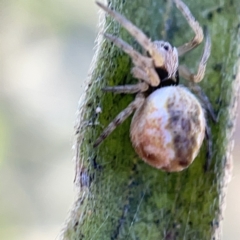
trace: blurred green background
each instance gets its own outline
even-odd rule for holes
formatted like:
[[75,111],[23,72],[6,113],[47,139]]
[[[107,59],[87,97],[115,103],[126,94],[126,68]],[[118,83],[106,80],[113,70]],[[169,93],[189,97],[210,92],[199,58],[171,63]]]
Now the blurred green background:
[[[73,153],[71,149],[73,143],[75,115],[93,55],[94,41],[97,34],[98,10],[93,1],[81,0],[45,0],[41,1],[31,0],[0,0],[0,196],[0,239],[21,240],[55,239],[58,235],[74,199],[74,188],[73,184],[74,172]],[[240,153],[240,148],[235,147],[234,155],[235,165],[233,173],[233,177],[228,189],[227,202],[223,227],[223,240],[240,240],[240,192],[239,188],[240,180],[240,164],[237,158]],[[240,144],[240,128],[235,132],[236,146]]]

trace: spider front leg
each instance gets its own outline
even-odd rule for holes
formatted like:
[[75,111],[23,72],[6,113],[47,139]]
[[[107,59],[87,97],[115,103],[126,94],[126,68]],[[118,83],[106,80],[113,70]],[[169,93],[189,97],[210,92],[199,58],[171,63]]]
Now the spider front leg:
[[145,98],[143,94],[142,93],[138,93],[136,96],[135,100],[128,105],[125,109],[118,114],[112,122],[108,125],[97,139],[94,144],[93,147],[96,147],[113,132],[116,128],[119,125],[129,117],[133,112],[134,111],[142,106],[145,100]]
[[117,37],[110,34],[104,34],[105,38],[106,38],[112,42],[130,56],[133,62],[136,67],[132,70],[134,77],[143,80],[152,86],[157,86],[160,84],[160,80],[154,68],[153,60],[151,58],[143,56],[135,50],[127,43],[120,38]]
[[189,42],[177,48],[178,52],[178,56],[182,56],[183,55],[189,51],[196,47],[202,42],[203,38],[204,37],[202,28],[193,16],[190,11],[188,7],[180,0],[174,0],[175,3],[177,7],[182,13],[183,15],[186,19],[188,23],[193,30],[195,34],[194,38]]
[[157,51],[154,45],[151,41],[143,32],[127,19],[123,16],[115,11],[112,10],[106,6],[99,2],[96,2],[96,4],[100,7],[116,20],[131,34],[146,51],[151,55],[154,60],[155,65],[160,67],[164,65],[164,59],[162,55]]
[[209,112],[211,117],[214,122],[218,122],[211,104],[207,96],[206,95],[199,86],[195,84],[199,82],[204,78],[207,61],[210,55],[211,49],[211,41],[209,33],[206,30],[206,39],[204,47],[203,55],[202,56],[199,64],[197,73],[196,74],[192,74],[189,69],[182,65],[180,65],[178,69],[179,71],[179,75],[186,79],[187,80],[189,80],[189,87],[198,97],[201,101],[204,106],[205,109]]
[[198,67],[198,70],[196,74],[192,74],[185,66],[181,65],[180,65],[178,69],[179,71],[179,75],[188,80],[192,82],[197,83],[201,81],[203,79],[205,72],[207,61],[210,55],[211,49],[211,40],[209,35],[207,31],[206,32],[206,39],[204,47],[204,51]]

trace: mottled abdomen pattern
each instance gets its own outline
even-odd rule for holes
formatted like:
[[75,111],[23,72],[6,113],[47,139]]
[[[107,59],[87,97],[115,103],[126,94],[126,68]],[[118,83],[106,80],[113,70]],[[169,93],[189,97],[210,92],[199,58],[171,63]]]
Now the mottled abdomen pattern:
[[205,134],[205,128],[206,124],[205,120],[204,111],[196,97],[186,88],[182,86],[170,86],[168,87],[160,88],[148,96],[143,106],[136,111],[132,120],[130,134],[133,146],[140,157],[146,162],[152,166],[169,172],[180,171],[184,169],[190,165],[197,155],[202,144]]

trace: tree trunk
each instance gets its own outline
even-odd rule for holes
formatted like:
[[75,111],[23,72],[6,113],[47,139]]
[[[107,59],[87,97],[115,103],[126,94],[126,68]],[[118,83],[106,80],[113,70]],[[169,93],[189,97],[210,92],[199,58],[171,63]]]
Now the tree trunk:
[[[132,66],[130,58],[111,43],[105,40],[99,34],[93,66],[84,98],[80,107],[77,121],[76,162],[76,173],[77,197],[70,214],[61,233],[61,239],[83,240],[133,239],[144,240],[163,239],[167,240],[180,239],[191,240],[220,239],[221,230],[220,224],[223,218],[223,210],[225,199],[225,188],[230,178],[231,166],[231,154],[233,143],[232,135],[235,125],[237,100],[240,76],[239,70],[240,22],[240,5],[239,0],[222,0],[219,6],[219,0],[185,0],[192,13],[202,26],[207,25],[212,41],[212,52],[207,67],[205,77],[200,85],[210,100],[218,115],[219,123],[214,123],[208,118],[213,136],[213,157],[209,168],[206,172],[204,167],[206,160],[206,142],[202,147],[198,156],[190,167],[182,172],[174,173],[163,172],[148,165],[138,158],[132,147],[129,137],[129,126],[131,118],[127,120],[114,131],[99,148],[93,148],[93,143],[110,121],[133,100],[134,96],[130,95],[103,93],[100,89],[107,85],[122,85],[136,82],[129,72]],[[177,47],[193,38],[193,33],[184,18],[171,1],[155,0],[137,0],[133,1],[111,0],[111,7],[124,15],[147,34],[152,40],[165,39]],[[100,31],[106,31],[122,38],[140,52],[141,49],[134,39],[113,19],[102,15]],[[180,63],[186,64],[191,70],[195,71],[201,55],[202,45],[180,59]],[[181,79],[181,84],[186,83]]]

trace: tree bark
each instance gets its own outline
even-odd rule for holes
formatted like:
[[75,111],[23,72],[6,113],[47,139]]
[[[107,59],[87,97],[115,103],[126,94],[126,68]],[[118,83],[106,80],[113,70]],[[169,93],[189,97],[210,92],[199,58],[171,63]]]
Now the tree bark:
[[[182,172],[174,173],[166,173],[149,166],[138,158],[132,147],[129,137],[129,130],[130,118],[126,121],[111,134],[99,148],[93,148],[93,143],[110,121],[133,100],[134,96],[130,95],[103,93],[100,89],[107,85],[121,85],[137,82],[130,74],[132,64],[130,58],[111,43],[105,40],[99,35],[97,42],[96,52],[85,95],[79,110],[76,132],[76,175],[75,182],[78,190],[75,203],[62,231],[60,239],[78,240],[99,239],[103,240],[114,239],[133,239],[144,240],[163,239],[167,240],[180,239],[220,239],[221,229],[220,224],[223,218],[223,209],[225,201],[225,188],[230,178],[231,166],[231,154],[233,143],[232,135],[235,125],[238,93],[240,80],[239,65],[240,47],[240,5],[239,0],[222,0],[219,6],[219,0],[207,1],[185,0],[192,13],[202,26],[207,25],[212,41],[212,52],[207,67],[205,77],[200,85],[210,100],[218,116],[218,123],[213,123],[209,117],[207,122],[211,127],[213,138],[213,157],[209,168],[206,172],[204,167],[206,160],[206,142],[202,147],[198,156],[190,167]],[[184,18],[171,1],[157,0],[137,0],[133,1],[111,0],[111,7],[124,15],[147,34],[153,40],[164,39],[176,46],[182,45],[193,37],[193,33]],[[137,50],[142,51],[134,39],[113,19],[102,14],[100,31],[106,32],[119,36],[129,43]],[[201,56],[202,45],[180,59],[180,63],[186,64],[189,68],[195,71]],[[181,84],[186,83],[181,79]]]

